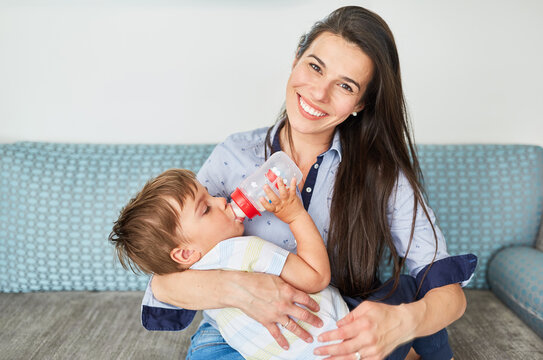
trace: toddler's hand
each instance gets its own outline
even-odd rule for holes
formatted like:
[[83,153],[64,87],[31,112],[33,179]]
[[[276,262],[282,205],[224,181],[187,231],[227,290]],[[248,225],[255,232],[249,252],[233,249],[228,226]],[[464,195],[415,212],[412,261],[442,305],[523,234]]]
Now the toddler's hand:
[[263,197],[259,199],[261,203],[267,211],[273,212],[279,219],[288,224],[290,224],[297,216],[305,211],[301,200],[296,193],[296,178],[292,178],[289,188],[286,188],[282,178],[278,178],[276,183],[279,191],[279,197],[274,193],[268,185],[264,185],[263,189],[268,197],[269,201]]

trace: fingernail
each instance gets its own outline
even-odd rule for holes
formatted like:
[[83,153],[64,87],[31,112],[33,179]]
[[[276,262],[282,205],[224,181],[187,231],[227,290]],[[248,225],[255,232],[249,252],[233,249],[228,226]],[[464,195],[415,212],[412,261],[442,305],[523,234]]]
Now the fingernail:
[[318,339],[319,342],[324,342],[324,337],[323,336],[319,336]]
[[313,342],[313,338],[311,337],[309,337],[304,340],[308,343],[312,343]]
[[317,350],[314,350],[314,354],[317,355],[321,355],[321,351],[319,349],[315,349]]
[[288,350],[289,347],[286,345],[282,347],[284,348],[282,349]]
[[322,327],[324,325],[322,321],[321,320],[318,324],[318,327]]

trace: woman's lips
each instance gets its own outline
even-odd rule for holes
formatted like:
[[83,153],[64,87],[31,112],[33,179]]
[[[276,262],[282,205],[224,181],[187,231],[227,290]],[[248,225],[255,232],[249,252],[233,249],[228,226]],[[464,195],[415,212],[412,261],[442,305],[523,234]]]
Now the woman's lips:
[[310,103],[307,99],[303,98],[300,94],[297,94],[298,98],[298,107],[301,114],[305,117],[311,120],[316,120],[321,119],[326,116],[329,115],[321,109],[311,104]]

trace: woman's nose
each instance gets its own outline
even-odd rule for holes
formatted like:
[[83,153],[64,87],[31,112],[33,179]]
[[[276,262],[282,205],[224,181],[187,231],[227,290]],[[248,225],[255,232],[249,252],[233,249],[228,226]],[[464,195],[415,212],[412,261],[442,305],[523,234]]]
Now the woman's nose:
[[324,80],[320,80],[315,83],[312,88],[311,93],[312,96],[314,100],[325,103],[328,102],[329,96],[329,88],[330,86],[328,82]]
[[316,79],[311,88],[311,94],[313,97],[313,99],[322,102],[327,102],[329,98],[330,94],[330,81],[324,77],[319,78],[321,79]]

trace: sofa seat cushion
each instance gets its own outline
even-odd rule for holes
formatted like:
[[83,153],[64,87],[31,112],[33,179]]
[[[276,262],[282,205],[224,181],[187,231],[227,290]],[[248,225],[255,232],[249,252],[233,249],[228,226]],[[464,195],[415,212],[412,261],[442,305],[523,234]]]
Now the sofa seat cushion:
[[504,249],[497,253],[490,263],[488,277],[490,286],[493,292],[504,302],[540,336],[543,337],[543,252],[531,247],[516,246]]
[[[1,359],[116,359],[184,359],[191,336],[195,331],[201,319],[200,311],[187,330],[176,332],[145,331],[140,322],[140,305],[143,292],[42,292],[38,293],[0,293],[0,334]],[[465,315],[448,328],[450,341],[456,359],[471,360],[534,359],[543,357],[543,341],[510,310],[489,291],[477,290],[466,290],[468,305]]]
[[152,332],[145,330],[141,324],[140,309],[143,292],[75,292],[0,293],[0,305],[2,309],[0,313],[0,358],[5,359],[140,359],[184,359],[190,340],[190,335],[195,332],[199,322],[198,318],[183,332]]
[[451,346],[453,350],[455,359],[466,360],[489,360],[494,359],[498,360],[527,359],[543,359],[543,340],[532,330],[512,311],[490,291],[478,290],[465,290],[467,301],[467,308],[464,316],[447,328]]

